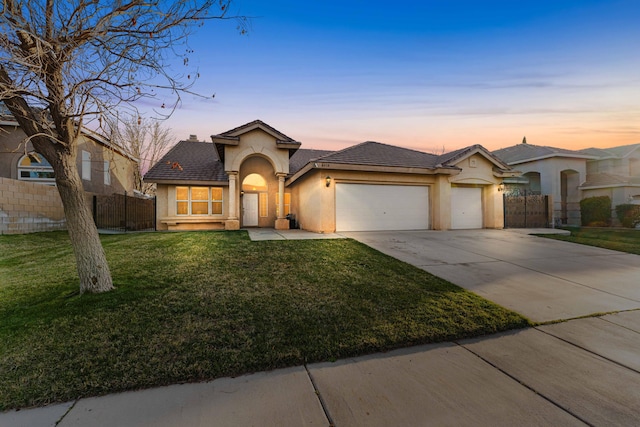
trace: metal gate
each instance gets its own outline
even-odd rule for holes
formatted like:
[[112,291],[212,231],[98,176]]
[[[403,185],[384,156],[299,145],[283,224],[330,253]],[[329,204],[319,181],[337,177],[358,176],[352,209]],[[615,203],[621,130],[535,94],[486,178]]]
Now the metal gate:
[[94,221],[98,229],[104,229],[124,231],[155,230],[156,198],[147,199],[129,196],[126,194],[98,195],[94,195],[92,206]]
[[504,202],[504,212],[505,228],[544,228],[549,227],[551,222],[549,212],[548,196],[544,195],[531,195],[526,193],[523,195],[512,195],[504,194],[503,198]]

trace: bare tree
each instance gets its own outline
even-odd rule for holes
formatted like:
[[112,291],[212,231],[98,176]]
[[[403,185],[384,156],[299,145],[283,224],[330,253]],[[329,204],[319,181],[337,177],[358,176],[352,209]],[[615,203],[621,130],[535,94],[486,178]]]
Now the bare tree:
[[[80,282],[80,292],[103,292],[113,289],[111,274],[90,210],[85,202],[83,188],[76,164],[78,145],[83,127],[123,108],[135,108],[133,102],[144,97],[156,98],[163,90],[169,90],[178,104],[181,93],[189,91],[197,75],[171,75],[167,65],[177,56],[187,65],[190,52],[185,43],[190,32],[209,19],[228,19],[230,0],[4,0],[0,5],[0,96],[38,152],[44,156],[53,167],[57,185],[64,207],[69,235],[74,251]],[[241,32],[244,20],[239,20]]]
[[169,128],[163,125],[162,122],[156,119],[151,119],[133,116],[130,116],[125,119],[120,119],[119,122],[113,124],[111,134],[111,141],[122,147],[139,160],[138,166],[134,173],[134,186],[136,190],[148,195],[154,195],[156,187],[154,183],[144,182],[143,177],[147,170],[157,162],[176,142]]

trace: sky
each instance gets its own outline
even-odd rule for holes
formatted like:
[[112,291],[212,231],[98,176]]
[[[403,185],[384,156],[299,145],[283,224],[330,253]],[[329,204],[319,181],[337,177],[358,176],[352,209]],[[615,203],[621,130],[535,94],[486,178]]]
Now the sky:
[[[640,0],[424,0],[420,1],[330,0],[235,0],[230,11],[250,17],[248,33],[240,36],[234,20],[207,22],[188,42],[193,52],[188,66],[201,74],[193,89],[211,99],[185,95],[180,106],[166,123],[178,140],[195,133],[201,141],[258,118],[301,143],[303,148],[337,150],[365,141],[376,141],[438,154],[479,143],[491,151],[520,143],[525,136],[530,144],[576,149],[640,143]],[[182,63],[175,65],[176,72],[181,73]]]

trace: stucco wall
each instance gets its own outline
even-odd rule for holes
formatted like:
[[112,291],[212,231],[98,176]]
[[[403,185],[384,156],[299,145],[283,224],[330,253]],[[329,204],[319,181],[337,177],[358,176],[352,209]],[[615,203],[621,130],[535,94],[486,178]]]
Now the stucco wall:
[[[302,178],[297,180],[290,186],[292,193],[292,211],[295,215],[302,229],[317,232],[336,232],[336,199],[335,190],[336,184],[345,183],[354,183],[412,185],[427,185],[430,189],[429,203],[430,209],[429,218],[433,218],[435,210],[440,208],[440,202],[434,200],[432,189],[439,179],[433,175],[426,175],[372,172],[318,169],[309,172]],[[326,187],[326,179],[328,175],[331,179],[330,187]]]
[[[491,228],[500,229],[504,227],[504,218],[503,199],[502,195],[498,190],[498,186],[502,180],[493,175],[494,164],[481,154],[475,154],[455,164],[463,170],[460,173],[449,178],[448,181],[452,184],[460,186],[473,186],[482,188],[483,228]],[[442,206],[442,216],[449,219],[448,225],[439,229],[447,229],[451,227],[450,217],[452,213],[450,209],[451,203],[449,195],[447,204],[445,199],[441,200]]]
[[[117,193],[121,194],[125,191],[132,193],[134,186],[134,171],[136,164],[128,158],[89,138],[85,137],[78,146],[78,157],[76,162],[79,173],[82,177],[82,150],[91,153],[91,180],[82,180],[85,191],[100,194],[110,194]],[[34,151],[32,144],[24,142],[26,135],[19,127],[11,126],[2,126],[0,133],[0,177],[18,179],[17,169],[20,158],[29,152]],[[104,163],[107,159],[110,163],[111,175],[111,185],[105,184],[104,175]]]
[[[185,183],[177,185],[158,184],[156,192],[156,230],[213,230],[224,229],[224,224],[228,216],[228,199],[229,197],[228,186],[223,186],[212,183],[200,182],[194,183]],[[203,215],[197,216],[177,215],[176,186],[221,187],[223,188],[223,203],[221,215]]]
[[[493,177],[493,164],[481,155],[475,155],[461,161],[459,165],[463,170],[454,176],[394,173],[388,172],[371,172],[319,169],[313,170],[291,184],[292,198],[292,213],[295,213],[301,228],[316,232],[334,232],[336,228],[335,185],[342,183],[392,184],[399,185],[425,185],[429,187],[430,229],[445,230],[451,228],[451,184],[481,186],[483,190],[483,219],[485,228],[503,228],[504,222],[502,196],[497,190],[500,179]],[[332,177],[330,186],[326,187],[326,176]]]
[[[269,227],[273,228],[275,224],[277,207],[276,199],[278,191],[278,178],[276,177],[274,169],[271,163],[261,155],[253,155],[245,159],[240,168],[238,182],[239,190],[243,190],[242,185],[245,178],[251,174],[258,174],[264,178],[267,184],[267,217],[258,216],[258,227]],[[240,197],[239,204],[240,221],[242,226],[242,197]],[[244,190],[245,193],[261,193],[261,191],[253,191],[249,188]]]
[[288,149],[278,149],[275,138],[260,129],[256,129],[240,136],[240,140],[238,146],[233,146],[229,145],[225,147],[225,171],[240,171],[243,162],[248,158],[257,154],[269,160],[272,164],[275,173],[289,173],[289,153]]
[[34,183],[26,182],[0,177],[0,234],[16,234],[66,229],[66,222],[63,207],[56,187]]
[[564,215],[562,207],[563,203],[562,184],[562,177],[561,173],[564,171],[571,171],[576,173],[568,175],[566,203],[567,214],[569,214],[568,223],[572,225],[580,225],[580,213],[579,202],[583,196],[582,191],[578,188],[586,179],[587,167],[585,159],[578,159],[557,157],[526,163],[518,164],[513,167],[523,173],[532,172],[538,172],[540,175],[540,185],[542,194],[552,196],[553,204],[553,222],[558,223]]

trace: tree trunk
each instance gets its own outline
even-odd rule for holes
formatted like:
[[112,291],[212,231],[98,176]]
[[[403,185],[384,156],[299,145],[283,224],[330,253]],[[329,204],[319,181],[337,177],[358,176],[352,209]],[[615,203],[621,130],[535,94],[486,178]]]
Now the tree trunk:
[[114,289],[110,271],[97,229],[92,217],[92,213],[86,200],[82,182],[79,175],[75,157],[69,153],[59,153],[58,160],[51,163],[55,173],[57,186],[64,208],[69,236],[76,259],[77,270],[80,281],[80,292],[100,293]]

